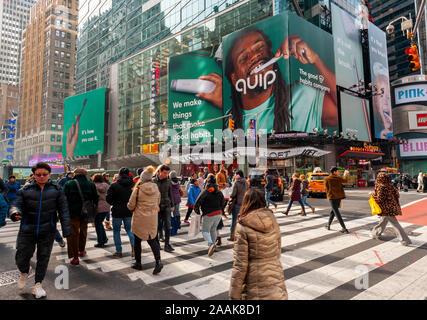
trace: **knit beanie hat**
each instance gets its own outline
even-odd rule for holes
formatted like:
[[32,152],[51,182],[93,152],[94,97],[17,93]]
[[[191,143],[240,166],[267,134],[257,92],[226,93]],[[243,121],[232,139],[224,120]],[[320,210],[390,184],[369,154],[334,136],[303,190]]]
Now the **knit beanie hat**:
[[119,175],[129,175],[129,169],[127,168],[121,168],[119,172]]
[[143,168],[138,168],[137,171],[137,176],[140,176],[143,171]]
[[151,181],[151,180],[153,176],[154,171],[155,171],[153,167],[151,166],[149,166],[141,173],[140,178],[142,181],[143,182],[147,182]]
[[171,172],[170,170],[169,177],[170,179],[177,178],[177,172],[173,170]]

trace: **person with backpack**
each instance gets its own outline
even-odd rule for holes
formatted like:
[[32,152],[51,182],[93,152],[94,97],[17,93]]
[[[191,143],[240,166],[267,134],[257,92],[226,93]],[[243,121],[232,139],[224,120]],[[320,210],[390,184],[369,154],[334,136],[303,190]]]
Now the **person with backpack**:
[[[309,193],[308,189],[309,185],[309,181],[307,180],[305,175],[304,174],[300,176],[300,180],[302,181],[301,186],[301,190],[302,202],[303,204],[311,209],[313,214],[315,211],[315,207],[308,203],[307,200]],[[301,213],[299,214],[302,214],[302,210]]]
[[95,221],[95,228],[97,236],[97,244],[94,246],[98,248],[103,248],[108,241],[103,222],[106,216],[110,209],[110,205],[107,203],[106,198],[107,192],[110,186],[106,183],[104,177],[100,174],[96,174],[93,181],[96,187],[97,192],[99,196],[98,204],[96,212]]
[[248,184],[244,176],[244,172],[240,170],[236,172],[234,184],[232,188],[231,198],[230,202],[232,206],[232,222],[230,228],[230,238],[227,239],[230,241],[234,241],[234,232],[237,221],[237,218],[242,204],[243,198],[246,192],[249,188]]
[[84,209],[86,200],[93,205],[93,210],[97,206],[99,197],[94,183],[87,178],[87,171],[83,168],[76,168],[74,171],[74,177],[64,185],[64,192],[66,196],[69,208],[71,220],[71,225],[72,231],[70,236],[66,237],[67,239],[68,256],[70,260],[71,265],[79,265],[79,257],[83,257],[86,256],[87,227],[88,221],[91,217],[85,216],[83,209]]
[[158,223],[158,215],[161,196],[158,188],[156,184],[152,182],[152,178],[154,171],[153,167],[149,166],[141,173],[140,178],[133,189],[132,194],[127,205],[128,209],[133,212],[131,226],[131,230],[134,235],[135,255],[135,262],[131,267],[137,270],[142,270],[141,257],[141,243],[144,239],[149,244],[155,259],[155,267],[153,271],[154,275],[159,274],[163,267],[160,254],[160,245],[157,237]]
[[277,209],[277,204],[271,200],[271,195],[273,191],[274,179],[274,178],[270,171],[267,169],[265,172],[264,178],[265,180],[265,195],[267,206],[268,209],[270,203],[271,204],[275,207],[276,211]]
[[117,251],[112,256],[116,258],[123,258],[121,238],[120,234],[122,222],[130,240],[131,248],[131,256],[134,257],[134,236],[131,231],[132,213],[127,206],[130,197],[132,193],[132,188],[134,187],[134,183],[132,177],[130,177],[128,168],[121,168],[117,180],[111,184],[107,192],[106,200],[112,207],[113,227],[114,243]]
[[172,170],[169,174],[169,177],[171,181],[172,194],[174,205],[173,215],[173,219],[171,219],[171,234],[172,236],[177,234],[177,230],[181,228],[180,211],[179,209],[183,193],[180,187],[181,186],[178,178],[177,175],[176,171]]
[[188,194],[187,202],[186,206],[188,207],[187,213],[185,217],[184,221],[186,224],[190,224],[188,220],[194,208],[195,203],[201,191],[200,187],[198,185],[198,180],[192,179],[191,178],[190,185],[190,186]]
[[224,212],[225,202],[223,194],[219,190],[214,174],[208,174],[206,189],[198,197],[194,206],[194,210],[197,215],[201,215],[200,207],[202,211],[202,234],[204,238],[208,243],[208,256],[212,256],[216,249],[215,241],[217,240],[217,228],[222,216]]
[[52,250],[56,229],[56,225],[59,218],[64,237],[68,237],[71,233],[70,219],[67,202],[64,191],[50,180],[51,172],[51,167],[46,163],[37,163],[32,169],[35,179],[32,183],[26,185],[18,191],[16,199],[10,208],[10,217],[12,221],[21,221],[16,243],[16,252],[15,259],[17,267],[21,274],[18,283],[18,289],[22,290],[25,286],[31,270],[30,262],[37,247],[35,278],[35,284],[32,294],[37,299],[46,298],[46,292],[42,286],[47,270]]

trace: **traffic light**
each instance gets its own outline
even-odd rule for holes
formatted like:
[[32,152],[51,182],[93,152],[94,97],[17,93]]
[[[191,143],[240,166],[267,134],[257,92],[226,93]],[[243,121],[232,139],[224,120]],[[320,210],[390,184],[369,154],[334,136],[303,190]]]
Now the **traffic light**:
[[228,128],[229,130],[234,131],[235,125],[235,120],[234,122],[231,118],[229,119]]
[[409,69],[413,70],[411,71],[416,71],[420,69],[421,69],[420,58],[418,52],[417,46],[415,45],[413,45],[405,50],[406,55],[407,53],[409,64]]

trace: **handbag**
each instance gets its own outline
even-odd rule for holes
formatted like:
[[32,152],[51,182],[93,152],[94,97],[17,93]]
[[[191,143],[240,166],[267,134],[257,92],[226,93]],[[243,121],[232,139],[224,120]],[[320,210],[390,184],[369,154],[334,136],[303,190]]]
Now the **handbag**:
[[84,200],[84,197],[79,184],[77,180],[76,179],[76,184],[80,197],[82,201],[82,208],[81,213],[80,215],[82,219],[88,222],[94,222],[95,217],[97,208],[92,200]]
[[371,196],[369,200],[369,203],[371,208],[372,216],[377,215],[382,213],[382,211],[380,207],[372,196]]
[[197,237],[200,231],[200,215],[193,213],[191,216],[188,234],[188,238],[191,239]]
[[179,188],[179,194],[182,198],[184,194],[181,188]]
[[226,208],[226,212],[230,214],[232,214],[232,213],[237,202],[237,197],[234,197],[228,201]]

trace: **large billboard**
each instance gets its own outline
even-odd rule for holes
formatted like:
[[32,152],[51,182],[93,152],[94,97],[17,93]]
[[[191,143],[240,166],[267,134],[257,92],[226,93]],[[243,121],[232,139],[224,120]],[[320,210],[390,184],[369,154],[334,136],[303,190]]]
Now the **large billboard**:
[[[176,56],[170,58],[169,63],[169,76],[168,80],[169,84],[168,109],[168,129],[174,129],[174,134],[169,136],[169,142],[173,144],[184,143],[194,144],[197,142],[209,142],[213,141],[213,137],[214,129],[222,129],[223,122],[221,118],[223,114],[222,107],[222,70],[220,65],[215,60],[213,56],[215,52],[214,48],[204,50],[200,50]],[[205,123],[206,120],[217,119],[218,120]]]
[[[334,43],[335,65],[335,69],[337,81],[337,85],[341,87],[341,90],[349,89],[355,91],[362,87],[364,79],[363,54],[361,42],[361,29],[362,25],[361,20],[355,17],[335,4],[332,4],[332,26]],[[352,139],[356,136],[360,141],[372,141],[372,137],[370,123],[371,119],[368,100],[361,98],[356,95],[351,95],[347,94],[343,91],[341,95],[341,118],[342,128],[345,138]]]
[[63,158],[94,155],[99,152],[104,152],[104,126],[106,102],[106,88],[102,88],[67,98],[64,103],[64,119]]
[[333,3],[331,4],[332,18],[332,26],[334,43],[335,63],[335,67],[337,82],[338,85],[347,89],[358,83],[364,78],[363,57],[360,32],[361,28],[361,21],[350,14]]
[[[351,95],[341,91],[341,113],[342,129],[344,133],[344,137],[348,139],[356,139],[362,141],[366,141],[371,142],[370,129],[370,125],[369,100],[361,98],[356,95]],[[366,113],[363,111],[364,109]]]
[[315,129],[320,130],[338,128],[338,115],[332,41],[331,35],[291,13],[284,13],[267,19],[226,36],[223,40],[223,107],[225,115],[231,114],[236,128],[241,128],[248,133],[252,127],[270,134],[273,130],[277,133],[292,131],[311,132]]
[[388,64],[387,47],[386,35],[383,31],[373,24],[369,22],[368,27],[369,40],[370,62],[372,83],[376,89],[380,94],[376,94],[373,98],[373,117],[375,132],[375,137],[381,139],[388,139],[393,137],[392,106]]
[[29,166],[33,166],[37,164],[39,162],[44,162],[48,163],[52,170],[52,172],[50,173],[57,174],[63,173],[65,172],[63,163],[63,159],[62,154],[33,154],[29,159]]

